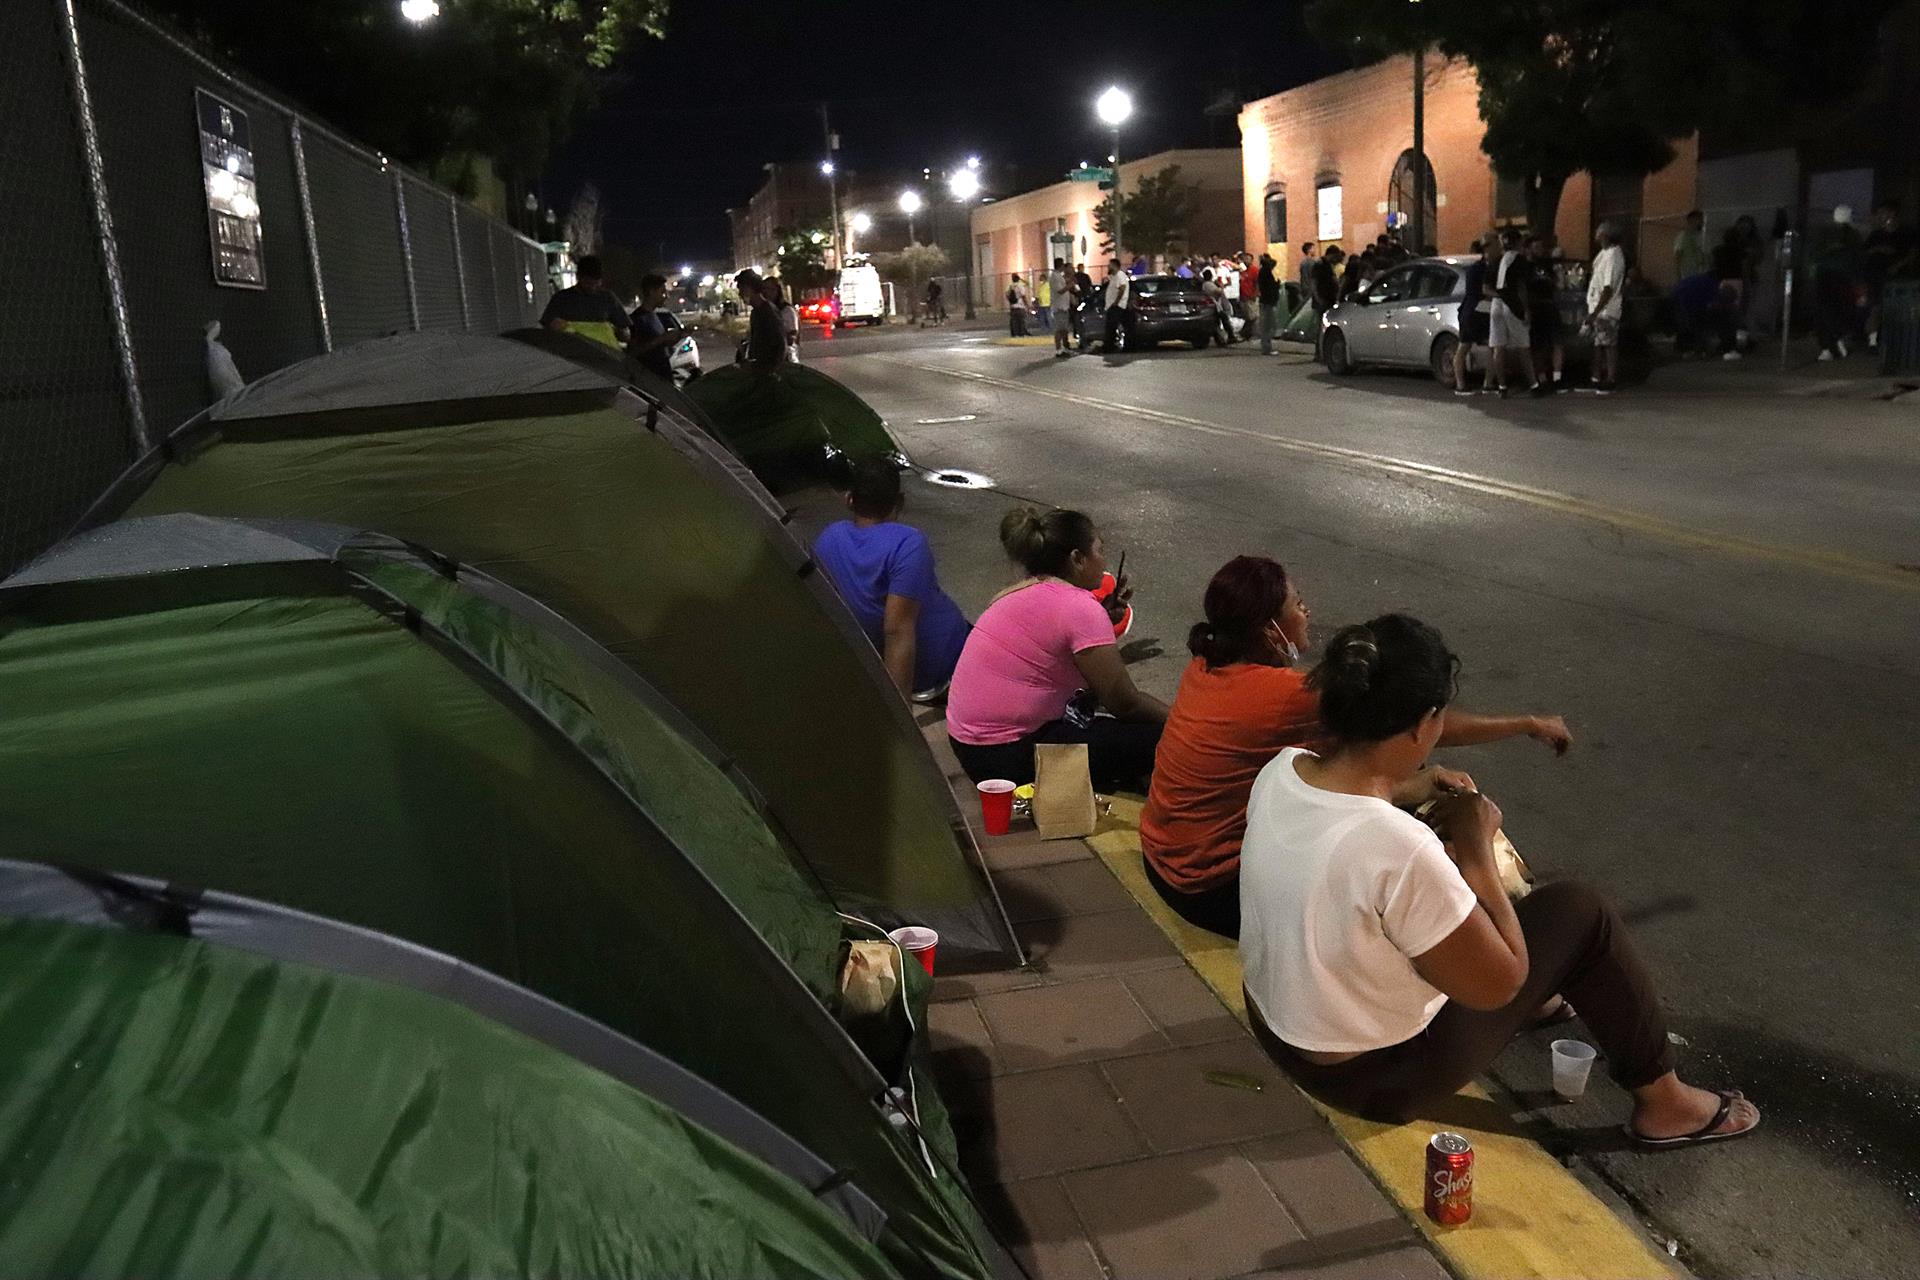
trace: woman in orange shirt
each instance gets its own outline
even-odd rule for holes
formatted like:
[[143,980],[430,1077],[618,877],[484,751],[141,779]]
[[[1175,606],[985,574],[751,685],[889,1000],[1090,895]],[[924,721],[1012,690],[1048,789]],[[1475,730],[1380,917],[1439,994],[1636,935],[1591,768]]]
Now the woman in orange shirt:
[[[1239,934],[1239,855],[1253,779],[1281,750],[1297,745],[1317,750],[1323,739],[1318,698],[1294,664],[1308,644],[1311,614],[1280,564],[1266,557],[1243,556],[1229,562],[1211,579],[1204,598],[1205,620],[1192,628],[1187,644],[1194,657],[1183,674],[1158,747],[1140,834],[1147,877],[1171,908],[1195,925],[1234,938]],[[1572,735],[1559,716],[1485,716],[1449,709],[1440,746],[1463,746],[1528,735],[1564,755]],[[1397,802],[1412,807],[1444,791],[1474,789],[1468,775],[1436,767],[1418,774]]]

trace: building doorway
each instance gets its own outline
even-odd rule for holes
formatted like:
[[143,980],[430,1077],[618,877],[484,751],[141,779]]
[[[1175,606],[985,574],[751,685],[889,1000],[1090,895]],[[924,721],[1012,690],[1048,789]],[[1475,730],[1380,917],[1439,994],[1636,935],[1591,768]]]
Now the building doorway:
[[[1405,244],[1413,234],[1415,190],[1415,155],[1410,147],[1401,153],[1391,174],[1387,196],[1387,221],[1389,228],[1399,232]],[[1423,238],[1427,244],[1439,245],[1440,239],[1437,224],[1437,188],[1430,156],[1423,156],[1424,178],[1424,199]],[[1406,247],[1416,254],[1422,252],[1423,245],[1406,243]]]

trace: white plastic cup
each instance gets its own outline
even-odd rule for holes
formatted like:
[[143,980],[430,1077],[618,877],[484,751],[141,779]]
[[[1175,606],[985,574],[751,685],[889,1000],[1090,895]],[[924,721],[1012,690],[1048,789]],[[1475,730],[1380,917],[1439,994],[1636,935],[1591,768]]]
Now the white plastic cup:
[[1594,1047],[1578,1040],[1561,1039],[1551,1043],[1551,1060],[1554,1092],[1568,1102],[1584,1095],[1589,1075],[1598,1053]]

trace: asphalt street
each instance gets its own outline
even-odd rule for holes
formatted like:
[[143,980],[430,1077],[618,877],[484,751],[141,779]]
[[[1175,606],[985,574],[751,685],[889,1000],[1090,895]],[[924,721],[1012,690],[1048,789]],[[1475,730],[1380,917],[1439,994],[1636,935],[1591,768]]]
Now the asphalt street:
[[1054,360],[1046,348],[999,345],[985,333],[885,331],[806,342],[805,356],[864,395],[890,422],[924,474],[960,470],[991,478],[988,491],[914,482],[907,516],[930,532],[948,589],[973,613],[1011,576],[993,537],[999,516],[1017,499],[1088,510],[1136,583],[1139,621],[1126,649],[1136,681],[1170,698],[1207,577],[1231,555],[1259,551],[1284,561],[1313,609],[1315,634],[1395,608],[1437,624],[1464,658],[1463,707],[1564,713],[1578,738],[1565,760],[1525,740],[1450,754],[1502,805],[1509,833],[1543,876],[1578,876],[1606,888],[1622,906],[1663,985],[1686,1076],[1706,1086],[1742,1086],[1765,1112],[1765,1129],[1750,1141],[1651,1156],[1620,1149],[1618,1095],[1571,1107],[1541,1104],[1545,1049],[1520,1043],[1498,1067],[1553,1147],[1612,1185],[1705,1276],[1907,1276],[1920,1252],[1920,871],[1914,799],[1920,795],[1920,404],[1753,394],[1688,394],[1655,378],[1612,399],[1456,400],[1424,377],[1381,373],[1336,380],[1295,354],[1261,358],[1249,347]]

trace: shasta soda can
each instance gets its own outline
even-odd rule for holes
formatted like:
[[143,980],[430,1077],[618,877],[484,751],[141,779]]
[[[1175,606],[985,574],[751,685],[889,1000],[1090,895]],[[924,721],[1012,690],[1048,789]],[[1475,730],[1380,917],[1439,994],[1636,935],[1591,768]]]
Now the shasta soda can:
[[1474,1152],[1470,1142],[1460,1134],[1442,1131],[1431,1138],[1426,1151],[1425,1213],[1433,1221],[1442,1225],[1459,1225],[1470,1220],[1472,1209]]

